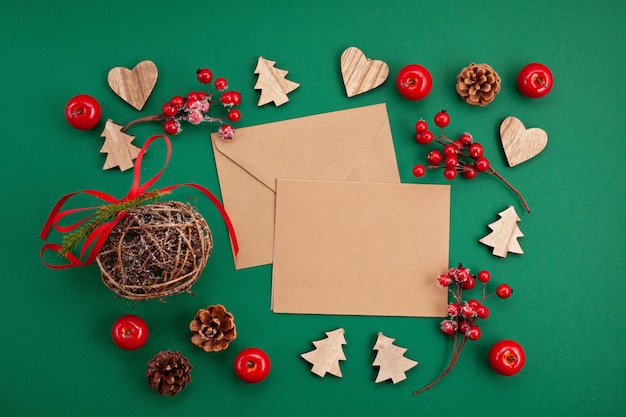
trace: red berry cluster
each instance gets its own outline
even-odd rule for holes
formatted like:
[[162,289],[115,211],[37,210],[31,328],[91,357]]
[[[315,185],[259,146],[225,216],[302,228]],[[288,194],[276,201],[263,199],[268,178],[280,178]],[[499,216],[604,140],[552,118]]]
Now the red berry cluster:
[[[205,122],[222,124],[217,132],[224,140],[231,140],[235,134],[235,130],[231,124],[225,123],[224,119],[209,116],[209,112],[214,104],[219,103],[228,110],[227,117],[229,122],[237,122],[241,117],[240,111],[236,108],[241,102],[241,93],[234,91],[226,91],[228,87],[227,79],[219,77],[213,80],[213,75],[211,70],[207,68],[201,68],[196,71],[196,77],[201,84],[208,85],[213,81],[213,85],[216,91],[211,91],[210,86],[207,92],[201,91],[193,91],[184,96],[174,96],[162,106],[161,114],[139,118],[127,124],[121,131],[125,131],[134,124],[150,121],[162,121],[164,130],[167,134],[174,135],[179,134],[182,130],[180,121],[185,121],[195,125]],[[214,98],[215,93],[221,93],[219,99]]]
[[427,169],[443,169],[443,174],[446,179],[454,180],[459,172],[465,179],[474,179],[478,173],[484,173],[492,175],[504,182],[521,200],[525,209],[530,213],[530,209],[520,192],[516,189],[491,166],[490,162],[484,155],[484,149],[482,145],[474,140],[470,133],[462,133],[456,141],[449,138],[444,134],[444,129],[450,123],[450,117],[445,109],[435,115],[434,120],[435,125],[441,128],[441,134],[436,135],[430,130],[427,122],[421,118],[415,125],[415,138],[417,143],[422,145],[429,144],[434,141],[440,144],[444,148],[431,150],[427,156],[428,167],[418,164],[413,167],[413,173],[417,178],[424,176]]
[[[215,122],[224,123],[221,119],[215,118],[208,115],[210,108],[218,100],[213,100],[213,93],[209,90],[208,94],[203,91],[189,92],[186,97],[176,96],[162,106],[162,114],[166,119],[164,122],[164,129],[166,133],[174,135],[182,131],[180,122],[184,120],[192,124],[197,125],[203,122]],[[216,78],[213,84],[215,88],[218,92],[222,92],[219,101],[223,106],[228,108],[228,118],[231,122],[235,122],[239,120],[241,116],[240,111],[234,107],[240,104],[241,100],[241,94],[235,91],[227,92],[228,84],[225,78]],[[206,85],[211,83],[213,76],[212,71],[206,68],[196,70],[197,78],[199,82]],[[219,130],[220,137],[228,140],[234,138],[234,128],[228,124],[222,124]]]
[[[481,330],[477,323],[478,319],[486,319],[490,314],[490,310],[484,305],[487,299],[495,295],[503,299],[510,297],[512,293],[511,287],[507,284],[500,284],[494,293],[486,295],[487,284],[491,278],[490,272],[482,269],[477,275],[472,275],[469,269],[460,265],[455,268],[451,268],[445,273],[436,278],[439,286],[447,288],[453,299],[447,306],[448,317],[440,323],[440,329],[445,334],[454,337],[452,357],[449,365],[437,379],[413,394],[417,395],[436,385],[455,365],[467,340],[478,340],[481,336]],[[477,281],[482,283],[482,292],[480,300],[463,298],[463,292],[475,288]],[[463,336],[459,342],[459,335]]]

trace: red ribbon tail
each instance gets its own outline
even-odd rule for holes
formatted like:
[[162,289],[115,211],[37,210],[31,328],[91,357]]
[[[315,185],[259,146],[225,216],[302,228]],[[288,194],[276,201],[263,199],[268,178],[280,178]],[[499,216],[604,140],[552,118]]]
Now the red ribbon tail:
[[70,252],[66,253],[64,257],[69,263],[63,264],[52,264],[44,260],[44,256],[45,252],[50,251],[54,251],[57,255],[62,247],[62,245],[54,243],[49,243],[43,245],[40,251],[40,257],[45,266],[51,269],[58,270],[66,269],[78,266],[85,266],[86,264],[79,260],[80,259]]

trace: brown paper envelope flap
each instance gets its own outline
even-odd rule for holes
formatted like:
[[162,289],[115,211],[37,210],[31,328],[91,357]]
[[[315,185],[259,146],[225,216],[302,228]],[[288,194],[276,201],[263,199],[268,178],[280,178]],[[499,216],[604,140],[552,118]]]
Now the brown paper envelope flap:
[[215,150],[215,141],[214,146],[214,156],[220,182],[223,203],[233,225],[237,236],[239,247],[239,254],[235,259],[235,269],[241,269],[270,263],[273,255],[273,241],[275,192],[265,186],[229,158]]
[[275,192],[277,178],[352,180],[369,180],[399,182],[399,177],[385,103],[357,108],[321,114],[237,129],[235,139],[228,141],[221,140],[217,134],[212,134],[214,149],[269,188]]
[[436,277],[448,269],[450,187],[446,185],[434,185],[294,180],[279,179],[276,197],[276,209],[272,298],[272,311],[279,313],[442,317],[446,315],[447,290],[437,286]]

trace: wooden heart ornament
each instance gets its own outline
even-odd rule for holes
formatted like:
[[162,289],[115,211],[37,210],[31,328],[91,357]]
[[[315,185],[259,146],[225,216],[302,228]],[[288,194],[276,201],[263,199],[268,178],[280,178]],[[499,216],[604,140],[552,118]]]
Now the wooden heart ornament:
[[349,47],[341,54],[341,71],[344,84],[348,98],[376,88],[386,81],[389,73],[389,67],[385,62],[378,60],[372,60],[367,58],[361,50],[355,47]]
[[539,154],[546,147],[548,140],[547,132],[539,128],[531,128],[527,129],[521,121],[515,117],[511,116],[504,119],[500,126],[500,136],[505,155],[509,166],[512,167],[528,160]]
[[132,70],[122,67],[116,67],[111,69],[108,74],[108,83],[111,89],[121,98],[136,109],[141,111],[153,90],[155,86],[158,76],[158,71],[156,66],[152,61],[146,60],[137,64]]

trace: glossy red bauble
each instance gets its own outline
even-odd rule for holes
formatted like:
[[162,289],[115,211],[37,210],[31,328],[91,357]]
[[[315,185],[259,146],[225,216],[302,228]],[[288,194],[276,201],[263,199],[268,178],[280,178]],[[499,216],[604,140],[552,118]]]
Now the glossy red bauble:
[[143,319],[135,315],[125,315],[116,320],[112,328],[112,337],[115,344],[122,349],[127,350],[135,350],[140,348],[146,343],[149,334],[147,325]]
[[94,128],[99,122],[102,113],[100,105],[94,97],[84,94],[80,94],[71,98],[66,105],[65,110],[65,116],[69,124],[73,127],[80,130],[88,130]]
[[498,373],[505,376],[511,376],[517,374],[524,366],[526,359],[525,353],[522,347],[518,342],[511,340],[501,340],[494,344],[490,350],[488,356],[491,367]]
[[554,82],[553,74],[547,66],[543,64],[534,62],[527,65],[520,70],[517,80],[517,85],[520,92],[524,95],[531,98],[539,98],[548,94],[552,89]]
[[248,383],[257,383],[263,381],[269,374],[271,367],[269,356],[262,350],[258,348],[246,348],[237,355],[234,362],[234,371],[239,378]]
[[429,71],[424,67],[418,64],[409,64],[401,69],[398,74],[396,80],[396,87],[402,96],[410,100],[420,100],[426,97],[431,91],[433,83],[432,77]]

